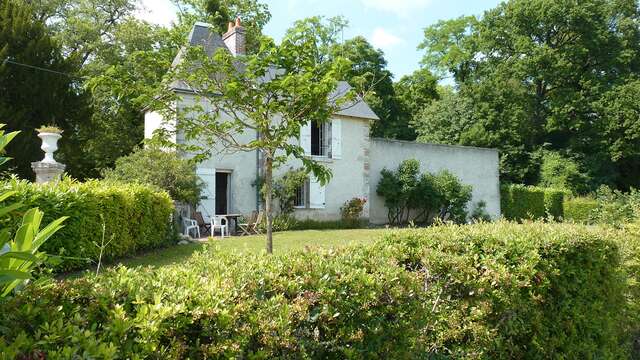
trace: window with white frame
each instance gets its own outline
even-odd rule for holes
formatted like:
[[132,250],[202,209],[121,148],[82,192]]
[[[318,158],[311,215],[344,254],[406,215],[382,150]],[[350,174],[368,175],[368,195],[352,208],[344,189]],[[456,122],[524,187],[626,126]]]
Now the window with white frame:
[[307,187],[307,181],[300,186],[296,189],[296,191],[294,201],[294,208],[305,208],[306,206],[306,201],[307,195],[306,197]]
[[340,119],[332,119],[331,121],[320,123],[312,121],[302,126],[300,133],[300,144],[307,155],[336,159],[340,159],[342,154],[342,124]]
[[312,120],[311,125],[311,156],[321,156],[328,157],[328,146],[330,143],[330,138],[327,136],[329,132],[328,125],[327,123],[318,123]]
[[294,201],[294,208],[299,209],[324,209],[326,204],[325,186],[320,184],[321,183],[312,177],[299,187],[296,190]]

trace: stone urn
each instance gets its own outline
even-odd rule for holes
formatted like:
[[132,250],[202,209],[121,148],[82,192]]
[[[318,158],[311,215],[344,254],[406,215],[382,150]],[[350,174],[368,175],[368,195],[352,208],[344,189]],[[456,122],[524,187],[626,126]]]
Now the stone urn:
[[[54,153],[58,148],[58,141],[62,136],[60,131],[53,131],[59,129],[52,127],[48,129],[39,130],[38,136],[42,141],[41,149],[45,152],[44,158],[40,161],[31,163],[32,168],[36,175],[36,183],[42,183],[59,180],[65,169],[65,165],[59,163],[53,158]],[[45,131],[50,129],[52,131]]]
[[45,163],[56,163],[56,162],[53,156],[54,152],[58,149],[58,140],[62,137],[60,133],[48,132],[41,132],[37,135],[42,141],[41,149],[43,150],[45,154],[44,159],[40,162]]

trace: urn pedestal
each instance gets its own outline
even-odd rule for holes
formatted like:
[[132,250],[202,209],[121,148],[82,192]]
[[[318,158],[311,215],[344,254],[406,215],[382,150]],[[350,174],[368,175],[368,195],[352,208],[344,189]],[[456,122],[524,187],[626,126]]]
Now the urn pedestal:
[[57,143],[61,136],[59,133],[42,132],[37,135],[42,139],[41,149],[46,153],[43,160],[31,163],[32,168],[36,175],[36,183],[44,183],[59,180],[65,169],[65,165],[59,163],[54,159],[53,154],[58,148]]

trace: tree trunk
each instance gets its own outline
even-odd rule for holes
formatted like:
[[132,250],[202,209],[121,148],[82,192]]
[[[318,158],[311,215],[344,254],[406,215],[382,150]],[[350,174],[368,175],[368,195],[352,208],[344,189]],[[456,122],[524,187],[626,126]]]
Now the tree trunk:
[[273,178],[272,174],[273,166],[273,159],[268,154],[265,159],[265,203],[266,229],[266,250],[268,254],[273,254],[272,223],[272,184]]

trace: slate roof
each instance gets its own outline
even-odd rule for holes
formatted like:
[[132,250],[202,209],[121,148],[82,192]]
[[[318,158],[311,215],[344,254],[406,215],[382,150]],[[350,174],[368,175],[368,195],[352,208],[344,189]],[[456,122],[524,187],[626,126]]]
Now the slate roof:
[[[219,48],[228,49],[221,37],[213,28],[211,25],[201,22],[196,22],[193,27],[188,37],[188,42],[190,46],[196,46],[201,45],[209,56],[213,55]],[[375,120],[379,120],[379,118],[368,105],[362,99],[355,103],[345,105],[345,108],[337,113],[338,115]],[[345,81],[340,81],[336,90],[332,96],[334,98],[349,91],[352,87]],[[171,86],[173,90],[188,92],[192,92],[192,89],[183,81],[174,81]],[[176,66],[181,62],[183,55],[183,50],[180,50],[172,62],[172,66]],[[277,74],[277,69],[272,68],[270,72],[265,78],[269,78]]]

